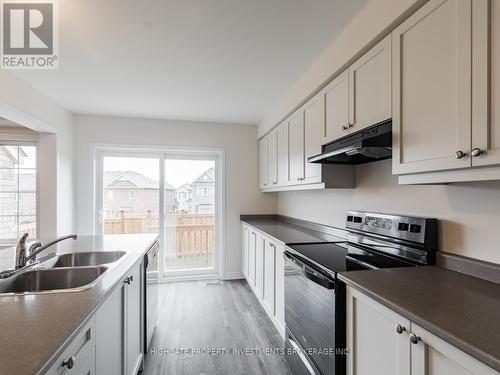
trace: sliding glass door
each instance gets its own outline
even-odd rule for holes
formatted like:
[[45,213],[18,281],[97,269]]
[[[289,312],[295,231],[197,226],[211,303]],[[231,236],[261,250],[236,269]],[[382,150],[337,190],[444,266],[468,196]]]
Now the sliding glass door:
[[216,206],[217,202],[216,195],[217,188],[216,175],[216,161],[212,158],[197,158],[171,155],[166,157],[164,162],[166,186],[165,195],[165,258],[165,270],[167,275],[180,275],[188,273],[199,274],[215,272],[216,263],[215,258]]
[[161,258],[160,271],[164,278],[192,278],[218,275],[220,271],[220,238],[222,193],[221,178],[221,153],[200,152],[172,153],[167,152],[153,153],[136,150],[119,151],[102,149],[96,152],[96,231],[105,235],[123,234],[159,233],[161,243]]

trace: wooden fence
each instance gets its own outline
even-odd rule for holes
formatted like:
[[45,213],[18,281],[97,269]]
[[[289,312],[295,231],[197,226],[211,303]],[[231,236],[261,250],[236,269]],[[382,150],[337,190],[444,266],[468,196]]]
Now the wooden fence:
[[[174,213],[166,215],[165,222],[167,250],[170,256],[174,247],[176,256],[181,256],[213,253],[214,247],[214,227],[215,219],[213,214],[190,214]],[[149,213],[144,215],[128,214],[121,212],[119,218],[107,219],[104,220],[104,234],[125,234],[148,233],[159,233],[159,216]]]

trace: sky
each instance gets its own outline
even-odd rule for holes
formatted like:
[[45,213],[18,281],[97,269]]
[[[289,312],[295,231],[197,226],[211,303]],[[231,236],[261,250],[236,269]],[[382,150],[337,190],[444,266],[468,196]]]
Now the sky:
[[[181,160],[167,159],[165,162],[165,180],[175,188],[177,188],[187,182],[191,182],[208,169],[214,166],[215,161],[199,160]],[[155,180],[159,180],[159,160],[152,158],[109,157],[104,157],[104,171],[133,171]]]

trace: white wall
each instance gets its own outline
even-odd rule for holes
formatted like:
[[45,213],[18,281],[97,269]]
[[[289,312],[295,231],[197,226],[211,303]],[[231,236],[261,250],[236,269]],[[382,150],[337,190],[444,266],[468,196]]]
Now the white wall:
[[391,160],[361,165],[357,167],[357,185],[355,189],[336,189],[320,191],[286,192],[278,194],[278,212],[281,214],[337,227],[344,228],[345,212],[350,209],[368,210],[379,212],[436,217],[441,221],[441,250],[500,264],[500,248],[498,244],[498,233],[500,226],[500,181],[443,185],[405,186],[397,184],[397,177],[391,175]]
[[225,180],[226,225],[224,229],[226,250],[224,275],[229,276],[239,274],[241,270],[241,252],[239,215],[245,213],[274,213],[276,208],[275,196],[258,192],[258,149],[256,140],[257,132],[256,126],[246,125],[235,125],[159,120],[152,120],[86,115],[75,115],[77,189],[78,232],[82,234],[92,233],[93,203],[91,182],[93,170],[90,152],[90,143],[105,143],[186,147],[216,147],[225,149]]
[[44,132],[40,138],[40,160],[39,181],[40,237],[46,237],[67,234],[75,230],[74,210],[74,154],[73,115],[55,102],[37,90],[12,72],[0,71],[0,116],[39,132]]
[[259,124],[258,137],[262,136],[277,124],[329,80],[340,73],[352,62],[363,53],[377,40],[388,34],[389,30],[427,0],[371,0],[334,41],[291,87],[289,91],[278,101]]

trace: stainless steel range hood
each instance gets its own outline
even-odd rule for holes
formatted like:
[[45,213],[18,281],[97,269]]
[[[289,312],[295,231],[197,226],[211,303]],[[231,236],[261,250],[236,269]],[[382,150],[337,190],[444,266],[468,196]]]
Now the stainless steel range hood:
[[392,121],[385,122],[346,136],[338,140],[323,146],[323,151],[321,154],[307,158],[309,163],[328,164],[349,164],[353,165],[391,158],[392,156]]

